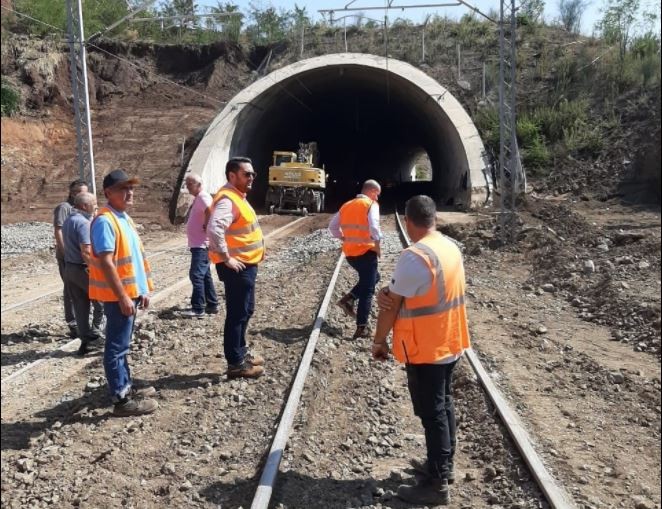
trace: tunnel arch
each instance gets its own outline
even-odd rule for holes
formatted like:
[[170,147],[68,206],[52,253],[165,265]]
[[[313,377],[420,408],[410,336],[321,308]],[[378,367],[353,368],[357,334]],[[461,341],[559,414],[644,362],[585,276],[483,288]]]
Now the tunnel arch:
[[[483,168],[483,144],[471,118],[456,99],[440,84],[420,70],[404,62],[368,54],[343,53],[321,56],[297,62],[274,71],[239,92],[213,120],[190,160],[186,172],[201,175],[206,188],[212,193],[225,183],[224,165],[230,156],[250,156],[259,175],[250,198],[254,205],[261,206],[267,189],[267,172],[273,150],[297,150],[299,142],[317,141],[322,161],[330,175],[326,201],[331,207],[354,195],[361,180],[374,178],[385,184],[383,200],[400,201],[411,195],[423,193],[431,196],[441,205],[467,205],[484,201],[487,191]],[[408,174],[423,147],[432,165],[432,180],[428,182],[403,182],[401,176]],[[188,194],[182,186],[180,200]]]

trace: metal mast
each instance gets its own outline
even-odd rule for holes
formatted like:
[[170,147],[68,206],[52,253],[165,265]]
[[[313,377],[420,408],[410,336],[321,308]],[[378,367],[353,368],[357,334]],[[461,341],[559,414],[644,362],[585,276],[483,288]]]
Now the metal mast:
[[66,0],[68,31],[70,51],[70,66],[77,144],[77,155],[80,178],[88,182],[92,193],[96,195],[95,173],[89,100],[85,41],[81,0]]
[[500,43],[499,107],[500,127],[500,152],[499,156],[500,178],[501,236],[504,243],[512,242],[516,235],[517,219],[516,212],[517,198],[524,180],[517,143],[516,122],[516,13],[515,0],[500,0],[499,39]]

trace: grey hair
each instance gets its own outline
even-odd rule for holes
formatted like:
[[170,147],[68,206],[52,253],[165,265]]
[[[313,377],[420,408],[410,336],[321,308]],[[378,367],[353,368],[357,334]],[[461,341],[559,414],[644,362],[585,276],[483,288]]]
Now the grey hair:
[[74,199],[74,206],[80,209],[84,206],[90,205],[95,203],[97,197],[93,194],[88,192],[83,192],[76,195]]
[[381,187],[379,183],[375,180],[371,179],[364,182],[362,187],[362,191],[367,191],[374,190],[381,191]]
[[191,180],[199,184],[203,184],[202,179],[199,174],[189,173],[185,178],[185,182]]

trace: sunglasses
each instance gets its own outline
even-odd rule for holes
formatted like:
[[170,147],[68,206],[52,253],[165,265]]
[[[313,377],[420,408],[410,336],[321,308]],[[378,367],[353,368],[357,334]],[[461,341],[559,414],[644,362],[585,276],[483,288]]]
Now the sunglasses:
[[256,177],[256,172],[250,172],[242,171],[243,176],[247,178],[251,178],[255,179]]

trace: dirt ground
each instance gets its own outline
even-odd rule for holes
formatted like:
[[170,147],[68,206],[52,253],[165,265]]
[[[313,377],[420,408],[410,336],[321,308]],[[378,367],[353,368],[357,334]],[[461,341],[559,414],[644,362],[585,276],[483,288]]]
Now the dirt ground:
[[[579,507],[660,507],[660,437],[659,262],[660,210],[639,210],[614,202],[575,202],[563,198],[534,200],[523,208],[521,233],[515,246],[498,247],[495,214],[485,210],[458,217],[440,227],[465,243],[472,344],[490,373],[526,423],[542,458]],[[256,382],[223,381],[219,338],[220,316],[197,321],[179,319],[176,311],[187,306],[188,289],[173,293],[148,314],[136,334],[133,359],[135,376],[158,387],[161,409],[153,416],[124,420],[109,418],[99,361],[85,362],[64,353],[35,379],[28,377],[2,393],[2,504],[7,507],[182,507],[246,507],[255,488],[257,469],[270,444],[270,438],[322,295],[336,259],[331,253],[292,259],[301,237],[324,225],[329,217],[321,217],[275,242],[259,279],[258,310],[251,325],[251,340],[270,362],[266,377]],[[411,477],[406,461],[423,453],[421,428],[411,412],[402,371],[392,364],[373,365],[366,344],[345,341],[353,325],[331,308],[282,469],[284,473],[274,495],[274,507],[405,507],[392,497],[398,483]],[[503,434],[466,363],[462,365],[456,383],[460,423],[458,466],[461,479],[453,489],[453,507],[537,507],[542,500]],[[14,352],[32,356],[45,342],[28,330],[56,328],[58,300],[24,317],[3,317],[3,379]],[[187,253],[175,251],[161,262],[160,279],[174,282],[183,276]],[[29,277],[26,257],[2,268],[3,287]],[[383,259],[382,274],[387,278],[398,250],[394,247]],[[352,272],[343,268],[337,293],[350,286]],[[37,342],[8,346],[5,339],[18,334]],[[586,258],[593,260],[594,272],[583,268]],[[393,229],[392,218],[385,218],[385,229]],[[38,382],[50,373],[51,383]],[[632,262],[616,261],[626,255]]]

